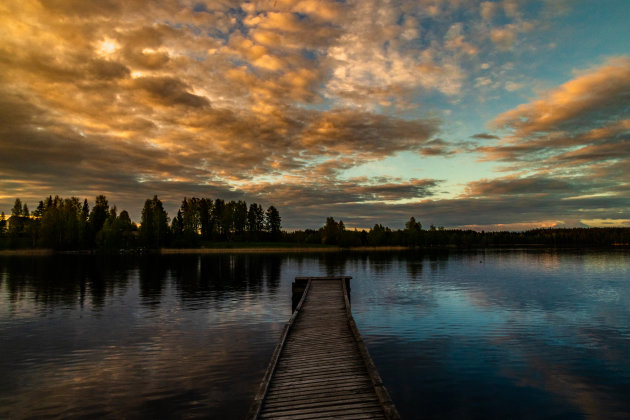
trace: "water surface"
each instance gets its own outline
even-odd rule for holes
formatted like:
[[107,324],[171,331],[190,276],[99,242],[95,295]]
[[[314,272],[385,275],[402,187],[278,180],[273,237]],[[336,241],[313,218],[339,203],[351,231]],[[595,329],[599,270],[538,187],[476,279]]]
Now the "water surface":
[[291,309],[290,282],[297,275],[351,275],[353,314],[380,373],[404,418],[622,418],[630,416],[630,252],[572,252],[511,250],[461,253],[399,253],[192,255],[128,257],[76,256],[0,257],[0,418],[58,417],[163,418],[202,417],[243,419]]

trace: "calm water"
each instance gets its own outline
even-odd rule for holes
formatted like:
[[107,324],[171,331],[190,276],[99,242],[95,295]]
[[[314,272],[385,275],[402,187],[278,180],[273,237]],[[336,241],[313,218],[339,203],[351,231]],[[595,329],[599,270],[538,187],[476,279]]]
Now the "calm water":
[[108,258],[92,256],[0,257],[0,418],[58,417],[163,418],[244,418],[291,308],[290,283],[298,275],[352,275],[352,302],[354,316],[384,381],[404,418],[628,418],[630,409],[630,252],[487,251],[449,254],[395,253],[299,255],[228,255]]

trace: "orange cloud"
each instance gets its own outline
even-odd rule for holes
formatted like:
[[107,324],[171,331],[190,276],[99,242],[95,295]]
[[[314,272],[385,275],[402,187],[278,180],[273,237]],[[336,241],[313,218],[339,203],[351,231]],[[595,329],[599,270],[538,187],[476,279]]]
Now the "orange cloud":
[[616,169],[621,162],[630,163],[630,156],[627,135],[630,124],[624,104],[630,99],[630,57],[620,57],[608,60],[604,65],[578,74],[575,78],[550,91],[543,93],[540,98],[519,106],[498,116],[493,123],[495,128],[510,130],[511,134],[496,145],[480,147],[476,150],[482,153],[486,159],[496,159],[516,163],[520,170],[563,176],[571,173],[590,174],[613,179],[620,184],[628,184],[629,178]]
[[[0,26],[4,30],[0,51],[0,188],[4,195],[40,200],[44,195],[79,191],[91,197],[103,191],[137,207],[137,196],[151,196],[157,191],[176,202],[184,195],[211,195],[232,198],[264,196],[256,186],[261,176],[286,197],[304,192],[292,184],[307,183],[305,190],[328,187],[340,194],[345,188],[357,203],[335,202],[376,216],[378,212],[400,219],[417,207],[393,205],[395,201],[431,195],[434,185],[412,179],[346,180],[343,174],[354,166],[412,151],[416,159],[450,155],[457,144],[437,137],[444,125],[417,95],[428,92],[456,104],[470,87],[469,63],[489,46],[493,19],[500,15],[510,21],[502,27],[521,34],[527,27],[515,2],[478,6],[466,1],[424,0],[417,2],[384,3],[373,0],[340,2],[332,0],[273,1],[236,4],[226,0],[207,2],[148,2],[136,0],[107,0],[102,2],[26,0],[0,3]],[[497,118],[498,129],[512,130],[514,138],[476,152],[518,163],[536,160],[540,166],[557,156],[560,166],[604,156],[611,159],[609,166],[590,169],[623,180],[623,162],[612,164],[614,153],[627,145],[620,141],[628,127],[610,120],[605,124],[584,124],[600,120],[598,112],[617,109],[625,99],[627,59],[622,58],[577,77],[574,84]],[[489,185],[470,185],[485,191],[484,209],[491,215],[502,203]],[[470,6],[479,21],[460,25],[455,17]],[[422,203],[430,216],[448,214],[436,203]],[[369,209],[365,203],[381,200],[388,203]],[[544,123],[544,106],[556,122]],[[569,148],[554,150],[558,138]],[[566,129],[578,120],[581,132]],[[439,19],[439,24],[424,25],[428,18]],[[535,135],[542,126],[545,136]],[[307,184],[312,177],[320,184]]]
[[523,136],[538,132],[543,132],[554,130],[583,117],[590,117],[595,113],[617,108],[628,100],[628,92],[630,88],[630,58],[626,57],[610,59],[605,65],[580,74],[574,79],[549,92],[545,93],[543,97],[530,103],[521,105],[514,109],[501,114],[494,120],[493,125],[500,128],[511,128],[515,130],[515,135]]

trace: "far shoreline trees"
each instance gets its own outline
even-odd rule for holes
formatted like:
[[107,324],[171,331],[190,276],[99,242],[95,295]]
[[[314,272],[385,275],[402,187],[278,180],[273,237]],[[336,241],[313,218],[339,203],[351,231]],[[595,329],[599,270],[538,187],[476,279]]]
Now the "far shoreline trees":
[[406,222],[404,229],[394,230],[377,223],[369,230],[347,230],[342,220],[336,222],[333,217],[328,217],[324,226],[317,230],[298,230],[284,234],[284,241],[308,244],[320,244],[338,246],[343,248],[356,247],[383,247],[400,246],[412,248],[431,249],[458,248],[456,249],[526,246],[535,247],[593,247],[630,246],[630,228],[542,228],[519,232],[508,231],[490,232],[455,229],[447,229],[430,225],[429,229],[423,229],[422,224],[412,217]]
[[248,204],[244,201],[228,201],[218,198],[184,198],[175,216],[171,220],[157,195],[145,201],[139,226],[133,223],[126,210],[118,211],[115,205],[111,207],[105,195],[98,195],[91,209],[87,199],[51,197],[42,200],[31,213],[26,203],[17,198],[8,218],[3,212],[0,216],[0,249],[21,249],[44,248],[67,251],[82,250],[90,251],[95,250],[111,251],[148,249],[250,246],[262,246],[266,243],[283,243],[289,247],[301,246],[366,247],[402,246],[412,248],[471,248],[525,246],[566,247],[591,247],[630,246],[630,228],[535,229],[523,232],[479,232],[470,230],[448,229],[432,225],[426,230],[415,217],[410,217],[403,229],[394,230],[377,222],[370,230],[347,229],[343,221],[328,217],[321,228],[289,231],[282,231],[280,211],[272,205],[265,210],[257,203]]
[[3,212],[0,221],[0,249],[50,248],[56,250],[106,250],[157,249],[165,247],[198,247],[213,242],[274,242],[282,239],[280,212],[272,205],[265,211],[260,204],[253,203],[248,207],[245,201],[226,201],[222,199],[198,198],[184,198],[176,216],[171,220],[157,195],[145,201],[139,226],[132,222],[127,211],[123,209],[119,215],[116,206],[111,207],[105,195],[98,195],[91,210],[87,199],[54,197],[50,196],[40,202],[33,212],[29,212],[27,204],[17,198],[8,219]]

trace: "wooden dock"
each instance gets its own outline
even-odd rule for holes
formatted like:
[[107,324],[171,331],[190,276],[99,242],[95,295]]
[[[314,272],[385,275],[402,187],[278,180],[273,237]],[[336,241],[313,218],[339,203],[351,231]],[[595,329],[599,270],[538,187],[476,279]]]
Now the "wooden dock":
[[293,285],[294,293],[303,291],[291,318],[284,329],[249,413],[249,419],[306,419],[329,418],[360,419],[398,419],[399,415],[367,351],[351,314],[349,295],[349,277],[298,277]]

